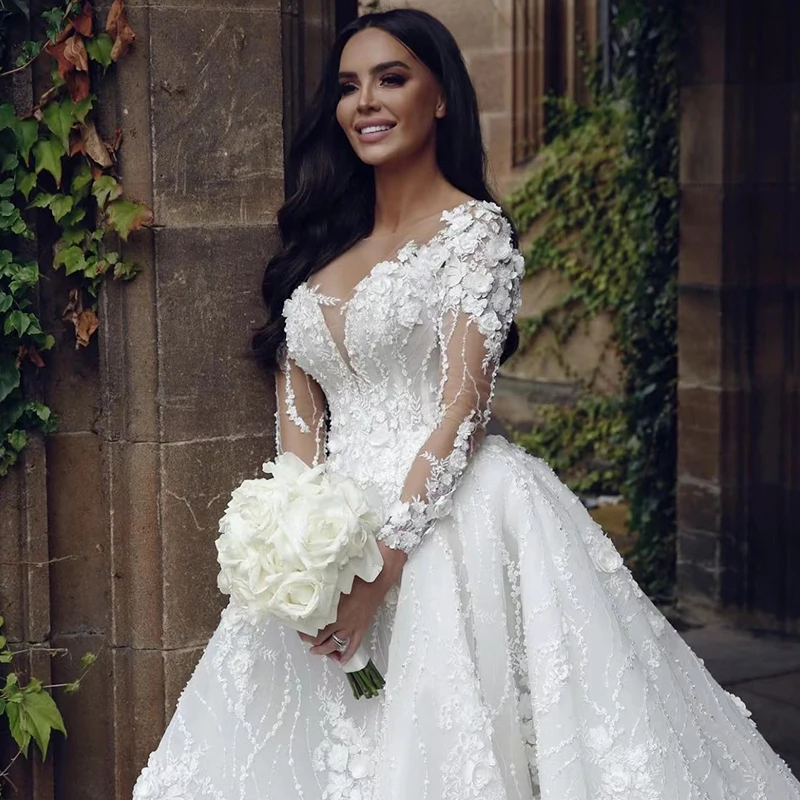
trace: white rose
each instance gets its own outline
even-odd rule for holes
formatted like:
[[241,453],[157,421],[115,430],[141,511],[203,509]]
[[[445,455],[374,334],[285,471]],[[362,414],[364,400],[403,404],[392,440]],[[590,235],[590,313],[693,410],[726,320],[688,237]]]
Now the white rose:
[[503,314],[509,310],[511,305],[511,297],[508,290],[504,287],[499,287],[492,296],[491,304],[493,309],[500,314]]
[[587,742],[588,746],[599,754],[605,754],[611,747],[613,743],[612,739],[607,729],[602,726],[598,726],[588,731]]
[[141,800],[156,800],[159,791],[150,767],[145,767],[135,785],[135,796]]
[[608,538],[604,537],[599,544],[594,557],[595,562],[598,568],[604,572],[611,573],[619,569],[624,563],[622,558],[616,550],[611,542]]
[[484,789],[494,780],[495,774],[490,764],[486,762],[480,762],[468,761],[465,767],[465,778],[467,783],[473,787],[480,790]]
[[510,239],[502,235],[498,235],[492,237],[488,243],[486,249],[486,254],[487,260],[491,263],[498,263],[504,261],[510,257],[513,249]]
[[290,621],[302,621],[329,611],[331,606],[334,593],[332,582],[319,573],[314,571],[290,573],[284,576],[274,593],[269,604],[269,610],[274,614]]
[[365,753],[360,753],[351,757],[349,763],[349,768],[350,772],[356,780],[361,779],[372,774],[374,770],[374,765],[371,759]]
[[621,764],[611,764],[603,775],[602,782],[610,794],[615,794],[627,798],[631,785],[631,776]]
[[399,323],[405,327],[410,328],[414,326],[419,320],[422,304],[419,298],[405,297],[397,312]]
[[462,301],[462,308],[465,313],[473,317],[479,317],[485,312],[488,302],[486,297],[477,296],[466,294]]
[[285,452],[270,462],[266,462],[261,466],[264,472],[273,476],[273,481],[293,487],[299,482],[306,483],[317,483],[321,482],[325,467],[324,463],[312,468],[296,455],[290,452]]
[[465,276],[463,283],[466,291],[473,295],[485,295],[491,290],[493,283],[492,275],[487,271],[483,269],[474,269]]
[[344,771],[347,767],[349,755],[347,747],[342,744],[334,744],[331,748],[328,754],[328,765],[335,771],[340,772]]

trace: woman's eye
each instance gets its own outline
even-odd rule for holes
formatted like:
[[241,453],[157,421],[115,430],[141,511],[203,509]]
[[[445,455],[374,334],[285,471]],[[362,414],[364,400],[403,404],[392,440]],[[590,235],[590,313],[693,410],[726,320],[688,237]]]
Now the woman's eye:
[[396,74],[390,74],[382,77],[381,82],[392,86],[402,86],[406,82],[406,78],[404,76]]
[[355,90],[355,86],[352,84],[340,84],[339,88],[340,92],[340,96],[344,96],[350,94]]

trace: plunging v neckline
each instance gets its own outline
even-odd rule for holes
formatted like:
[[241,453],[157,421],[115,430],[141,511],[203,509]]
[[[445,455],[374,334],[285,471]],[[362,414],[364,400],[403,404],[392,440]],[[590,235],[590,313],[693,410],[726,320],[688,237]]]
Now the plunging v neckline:
[[[439,220],[445,223],[423,244],[418,244],[415,239],[410,239],[397,249],[392,258],[376,262],[365,275],[353,285],[347,300],[323,293],[317,286],[309,283],[308,279],[301,284],[312,299],[318,310],[320,321],[325,330],[327,337],[341,364],[350,377],[357,378],[358,374],[352,362],[348,345],[348,327],[350,319],[349,307],[365,288],[379,267],[397,265],[404,261],[403,253],[410,248],[417,252],[424,248],[431,247],[444,238],[449,231],[452,220],[451,216],[462,210],[481,204],[480,200],[472,198],[458,205],[442,211]],[[343,316],[342,331],[342,342],[338,342],[320,305],[338,306],[339,313]]]

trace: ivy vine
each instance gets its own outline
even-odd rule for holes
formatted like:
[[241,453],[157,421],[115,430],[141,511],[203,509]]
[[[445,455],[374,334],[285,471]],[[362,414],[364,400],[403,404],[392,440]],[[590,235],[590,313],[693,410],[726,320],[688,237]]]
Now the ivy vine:
[[[26,377],[45,367],[42,353],[54,347],[54,336],[45,330],[37,312],[39,265],[31,256],[37,222],[56,227],[59,235],[53,249],[52,267],[72,278],[62,318],[74,327],[77,347],[87,346],[98,325],[96,300],[100,285],[107,276],[126,281],[136,276],[138,265],[122,257],[111,240],[126,239],[130,232],[152,221],[152,212],[144,205],[123,196],[123,188],[113,172],[122,135],[118,132],[113,143],[103,142],[91,117],[96,97],[91,91],[91,75],[101,75],[128,50],[136,36],[128,23],[122,0],[113,0],[103,31],[95,31],[92,3],[71,1],[47,10],[42,15],[48,33],[45,42],[25,41],[18,44],[15,65],[0,74],[1,79],[25,68],[42,55],[50,57],[52,83],[29,114],[18,114],[10,103],[0,103],[0,478],[16,461],[33,429],[51,433],[57,423],[51,410],[26,392]],[[29,12],[26,0],[0,5],[0,41],[9,42],[14,16],[27,18]]]
[[[72,0],[45,10],[41,16],[46,33],[43,41],[22,40],[17,34],[32,27],[27,0],[0,0],[0,70],[1,80],[27,69],[37,58],[49,59],[51,82],[31,110],[18,113],[11,103],[0,103],[0,477],[5,476],[26,445],[32,431],[52,432],[56,426],[55,414],[37,398],[33,389],[37,372],[45,367],[44,354],[53,348],[52,319],[43,324],[38,312],[40,265],[35,258],[38,229],[43,228],[55,239],[51,259],[46,256],[44,267],[64,271],[69,280],[62,319],[74,327],[75,347],[87,347],[99,323],[96,313],[99,288],[105,279],[131,280],[140,268],[117,252],[119,239],[126,240],[132,231],[152,222],[151,210],[126,196],[114,170],[122,135],[117,131],[113,142],[104,142],[91,117],[97,99],[91,84],[128,51],[135,38],[121,0],[112,2],[103,30],[97,32],[91,3]],[[9,643],[0,629],[0,665],[8,665],[0,680],[0,717],[18,748],[9,765],[0,766],[0,786],[9,779],[10,768],[19,757],[28,757],[32,740],[45,758],[52,732],[67,733],[51,690],[77,691],[97,656],[88,652],[82,659],[82,674],[70,684],[46,685],[13,663],[32,650],[58,656],[67,651],[38,645],[25,648]],[[7,96],[4,83],[0,83],[0,96]]]
[[669,597],[674,581],[676,446],[676,343],[678,218],[677,129],[678,88],[676,66],[680,4],[662,0],[622,0],[615,6],[616,80],[612,90],[595,89],[594,101],[586,107],[561,99],[549,99],[548,143],[541,151],[531,176],[506,202],[521,232],[535,234],[526,252],[527,275],[549,270],[567,279],[568,290],[540,315],[521,322],[522,347],[535,347],[545,329],[562,345],[582,326],[600,313],[609,313],[613,322],[612,343],[624,370],[621,396],[600,395],[592,376],[582,385],[582,396],[574,406],[550,408],[543,412],[533,432],[517,436],[521,445],[551,462],[577,492],[622,493],[630,506],[630,528],[637,534],[637,544],[629,560],[643,586],[653,597]]

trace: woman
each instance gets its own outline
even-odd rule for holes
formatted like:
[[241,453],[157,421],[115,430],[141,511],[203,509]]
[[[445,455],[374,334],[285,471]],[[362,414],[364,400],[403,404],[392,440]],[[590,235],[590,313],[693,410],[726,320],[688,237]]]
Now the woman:
[[[278,216],[285,249],[268,265],[263,288],[272,321],[253,340],[261,360],[276,369],[278,449],[350,475],[364,487],[385,521],[379,535],[385,568],[374,584],[357,580],[351,594],[342,597],[337,621],[314,637],[294,635],[276,624],[250,625],[230,605],[184,692],[164,738],[136,784],[135,799],[423,800],[623,800],[798,800],[800,785],[757,733],[741,702],[720,687],[635,584],[614,548],[575,498],[543,462],[485,431],[498,364],[513,350],[523,264],[509,223],[486,189],[476,99],[456,44],[443,25],[421,11],[399,10],[362,17],[342,32],[310,111],[300,128],[290,159],[297,188]],[[340,669],[365,637],[388,685],[379,699],[356,701]]]

